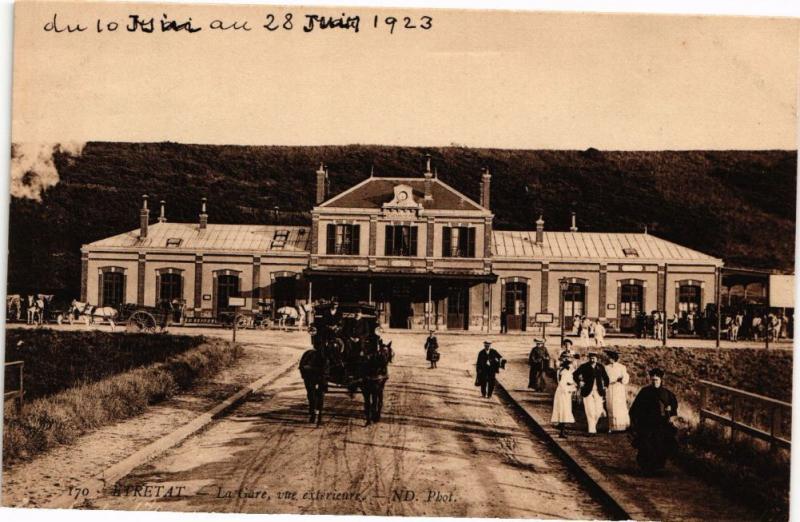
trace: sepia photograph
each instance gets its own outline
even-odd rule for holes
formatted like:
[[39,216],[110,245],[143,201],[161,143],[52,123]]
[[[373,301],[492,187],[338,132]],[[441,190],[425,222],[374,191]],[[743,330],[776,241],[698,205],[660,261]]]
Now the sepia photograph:
[[402,7],[28,1],[14,4],[4,351],[1,498],[4,513],[62,510],[235,514],[383,516],[577,520],[788,521],[790,516],[797,177],[797,117],[800,18]]

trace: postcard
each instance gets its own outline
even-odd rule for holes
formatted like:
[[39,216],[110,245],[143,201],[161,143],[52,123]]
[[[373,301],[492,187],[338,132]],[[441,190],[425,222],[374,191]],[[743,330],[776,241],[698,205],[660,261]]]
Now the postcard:
[[789,516],[797,173],[798,18],[408,8],[36,1],[15,5],[10,197],[4,374],[2,506],[31,509],[594,520],[787,520]]

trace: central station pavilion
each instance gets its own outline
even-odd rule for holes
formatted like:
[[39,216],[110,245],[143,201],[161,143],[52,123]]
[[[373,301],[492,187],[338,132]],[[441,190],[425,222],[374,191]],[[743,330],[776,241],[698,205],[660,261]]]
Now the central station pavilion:
[[186,317],[214,317],[228,309],[228,297],[244,297],[243,313],[255,312],[266,302],[275,310],[284,306],[299,307],[322,299],[377,304],[383,325],[391,328],[498,331],[502,309],[506,310],[509,330],[533,328],[537,314],[551,314],[557,324],[563,299],[565,328],[571,328],[573,317],[587,315],[621,331],[632,330],[637,312],[663,311],[670,315],[702,310],[715,300],[722,260],[646,233],[579,232],[574,222],[569,231],[547,231],[541,215],[531,231],[494,230],[490,203],[491,175],[485,170],[480,177],[480,201],[473,201],[433,175],[429,160],[425,173],[416,178],[370,177],[334,197],[327,196],[328,172],[321,166],[316,173],[316,204],[311,211],[312,226],[209,224],[205,200],[197,223],[170,223],[165,219],[163,201],[159,219],[151,224],[145,197],[137,229],[88,244],[82,247],[81,298],[102,306],[118,306],[125,303],[153,306],[163,298],[184,302]]

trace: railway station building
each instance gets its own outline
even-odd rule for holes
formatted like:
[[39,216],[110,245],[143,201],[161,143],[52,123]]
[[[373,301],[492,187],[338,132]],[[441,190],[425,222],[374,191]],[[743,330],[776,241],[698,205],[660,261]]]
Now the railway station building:
[[491,206],[491,174],[486,170],[479,175],[480,195],[478,202],[460,193],[431,173],[430,162],[420,177],[370,177],[336,196],[327,195],[328,171],[321,166],[316,173],[316,204],[311,210],[311,226],[211,224],[204,200],[196,223],[172,223],[166,220],[163,202],[157,220],[152,224],[146,198],[140,212],[140,228],[82,246],[81,299],[107,307],[129,302],[152,307],[162,299],[182,301],[186,317],[214,317],[228,309],[229,296],[245,297],[244,312],[255,312],[266,303],[273,311],[283,306],[298,307],[321,300],[376,303],[385,328],[499,331],[501,310],[506,309],[508,330],[533,329],[537,313],[551,313],[557,325],[562,302],[567,329],[576,315],[602,320],[613,330],[632,330],[637,312],[665,311],[668,316],[702,309],[715,302],[722,260],[646,233],[606,233],[578,231],[574,221],[569,231],[548,231],[543,216],[531,215],[531,231],[494,230]]

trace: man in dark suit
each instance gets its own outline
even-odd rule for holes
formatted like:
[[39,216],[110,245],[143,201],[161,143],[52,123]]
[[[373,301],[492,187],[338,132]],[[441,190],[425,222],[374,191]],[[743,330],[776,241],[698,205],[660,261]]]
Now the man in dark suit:
[[583,364],[574,372],[573,376],[575,381],[578,385],[582,397],[587,420],[588,432],[592,434],[596,433],[597,422],[604,413],[604,398],[606,390],[609,384],[609,378],[605,370],[604,366],[598,363],[598,357],[596,353],[588,353],[589,361]]
[[500,353],[491,347],[491,341],[484,341],[484,349],[479,352],[476,364],[476,385],[481,387],[482,396],[489,398],[491,397],[496,384],[496,375],[504,365],[504,361]]

